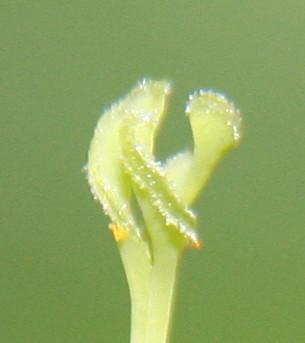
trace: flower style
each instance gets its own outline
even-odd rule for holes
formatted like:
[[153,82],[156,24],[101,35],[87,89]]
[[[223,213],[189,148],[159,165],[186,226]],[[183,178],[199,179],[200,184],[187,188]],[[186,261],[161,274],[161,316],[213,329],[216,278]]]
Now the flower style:
[[109,227],[118,245],[128,282],[131,296],[132,314],[131,343],[167,343],[177,265],[182,252],[188,246],[197,247],[201,245],[196,226],[196,215],[189,207],[207,181],[216,165],[225,153],[238,145],[241,133],[241,116],[235,106],[222,95],[211,91],[201,90],[190,95],[186,107],[186,113],[191,125],[194,144],[193,151],[185,151],[170,158],[164,163],[157,161],[153,152],[155,136],[165,113],[170,87],[168,81],[155,81],[144,79],[124,98],[111,106],[101,117],[96,127],[89,151],[87,170],[88,180],[92,194],[101,204],[105,213],[111,220]]

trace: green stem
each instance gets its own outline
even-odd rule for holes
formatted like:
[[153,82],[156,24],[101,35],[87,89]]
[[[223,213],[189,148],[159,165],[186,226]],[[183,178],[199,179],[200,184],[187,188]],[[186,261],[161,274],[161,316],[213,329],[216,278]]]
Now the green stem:
[[129,286],[131,302],[131,343],[168,343],[171,325],[174,299],[177,270],[182,250],[185,246],[184,239],[176,235],[172,227],[165,226],[163,220],[151,207],[144,199],[141,204],[142,210],[146,218],[147,222],[153,224],[147,230],[149,242],[144,240],[136,240],[131,237],[120,245],[120,251]]
[[171,323],[172,312],[174,296],[175,285],[178,257],[170,252],[165,255],[160,259],[156,257],[150,271],[149,280],[146,289],[142,290],[142,292],[131,292],[132,301],[131,318],[131,343],[168,343],[169,339],[169,334]]

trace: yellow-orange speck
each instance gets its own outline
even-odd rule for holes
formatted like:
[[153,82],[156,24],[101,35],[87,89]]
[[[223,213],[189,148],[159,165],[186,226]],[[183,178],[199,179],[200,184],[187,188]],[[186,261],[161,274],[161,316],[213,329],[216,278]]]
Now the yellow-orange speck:
[[203,241],[199,240],[198,241],[194,241],[191,243],[191,247],[197,249],[199,249],[203,247],[204,245]]
[[116,242],[120,242],[124,241],[127,237],[128,233],[128,230],[125,228],[113,223],[110,223],[109,225],[109,229],[112,233],[114,238],[116,241]]

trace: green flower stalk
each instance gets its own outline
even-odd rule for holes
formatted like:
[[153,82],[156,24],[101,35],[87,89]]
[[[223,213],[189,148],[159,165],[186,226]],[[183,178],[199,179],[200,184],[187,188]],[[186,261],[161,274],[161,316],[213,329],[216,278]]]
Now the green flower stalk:
[[240,140],[241,118],[239,111],[222,95],[209,91],[197,91],[189,97],[186,108],[186,115],[189,119],[192,130],[194,145],[193,151],[181,152],[162,163],[156,160],[154,154],[154,144],[155,136],[166,110],[167,100],[170,93],[170,84],[165,81],[154,81],[144,79],[130,93],[104,113],[98,122],[89,150],[87,170],[90,189],[94,196],[102,205],[105,213],[111,220],[109,227],[118,246],[129,285],[131,301],[131,343],[168,343],[171,320],[177,268],[182,252],[189,247],[199,248],[201,244],[196,227],[196,216],[189,207],[207,181],[216,165],[226,152],[237,146]]

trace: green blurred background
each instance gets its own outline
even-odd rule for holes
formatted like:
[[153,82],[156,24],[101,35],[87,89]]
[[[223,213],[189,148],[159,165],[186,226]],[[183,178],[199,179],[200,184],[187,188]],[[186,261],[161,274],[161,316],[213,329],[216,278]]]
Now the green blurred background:
[[81,167],[85,164],[88,146],[95,124],[103,109],[125,93],[142,77],[167,78],[174,83],[168,115],[159,138],[158,157],[163,158],[191,143],[190,131],[183,113],[187,93],[197,88],[209,87],[223,91],[235,100],[244,114],[245,130],[243,144],[220,165],[204,193],[193,206],[200,215],[200,233],[205,242],[205,249],[186,253],[181,267],[172,343],[224,342],[305,343],[305,209],[304,204],[305,182],[305,1],[138,1],[5,1],[1,3],[1,84],[0,149],[1,153],[0,184],[1,199],[0,274],[0,342],[7,343],[127,343],[129,338],[129,305],[128,290],[116,247],[107,229],[107,220],[98,205],[92,201]]

